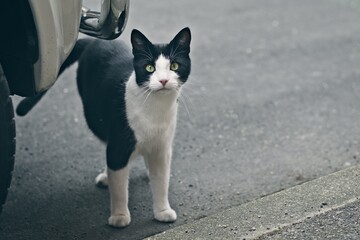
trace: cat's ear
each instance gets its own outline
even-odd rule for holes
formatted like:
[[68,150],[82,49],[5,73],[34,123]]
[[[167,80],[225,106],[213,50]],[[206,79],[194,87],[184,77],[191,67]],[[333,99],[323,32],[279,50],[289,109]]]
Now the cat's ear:
[[174,38],[170,43],[170,45],[174,45],[175,47],[179,47],[183,49],[188,49],[188,51],[190,51],[191,33],[190,29],[187,27],[183,29],[174,37]]
[[133,51],[138,50],[143,50],[148,49],[148,45],[151,45],[151,42],[139,31],[135,29],[133,29],[131,35],[131,41],[133,49]]

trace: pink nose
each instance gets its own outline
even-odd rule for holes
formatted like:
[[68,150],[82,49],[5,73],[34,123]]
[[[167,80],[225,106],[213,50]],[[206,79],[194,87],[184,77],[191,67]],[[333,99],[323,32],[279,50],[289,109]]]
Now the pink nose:
[[168,80],[159,80],[159,81],[165,88],[166,83],[167,85]]

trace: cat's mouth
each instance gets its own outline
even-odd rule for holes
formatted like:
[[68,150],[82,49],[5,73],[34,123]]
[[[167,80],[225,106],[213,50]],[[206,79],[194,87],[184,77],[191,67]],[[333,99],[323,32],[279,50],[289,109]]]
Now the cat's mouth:
[[173,88],[169,88],[163,87],[164,88],[160,88],[156,90],[156,92],[163,93],[168,92],[174,90]]
[[165,87],[158,90],[159,91],[168,91],[172,89],[166,88]]
[[166,86],[162,87],[154,88],[148,87],[148,92],[149,90],[153,93],[160,94],[164,94],[171,93],[175,92],[179,90],[179,87],[171,86]]
[[176,88],[161,88],[159,89],[154,91],[154,95],[155,94],[159,96],[166,96],[176,94],[177,90]]
[[172,92],[171,89],[166,88],[162,88],[155,91],[156,94],[161,94],[162,95],[167,94],[171,92]]

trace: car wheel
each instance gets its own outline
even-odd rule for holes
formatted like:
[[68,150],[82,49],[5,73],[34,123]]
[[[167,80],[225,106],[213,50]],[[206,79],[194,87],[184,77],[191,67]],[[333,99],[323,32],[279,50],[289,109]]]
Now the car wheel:
[[14,167],[14,159],[16,142],[15,139],[15,130],[14,111],[7,81],[4,73],[0,63],[0,214],[6,199],[10,185],[12,176],[12,172]]

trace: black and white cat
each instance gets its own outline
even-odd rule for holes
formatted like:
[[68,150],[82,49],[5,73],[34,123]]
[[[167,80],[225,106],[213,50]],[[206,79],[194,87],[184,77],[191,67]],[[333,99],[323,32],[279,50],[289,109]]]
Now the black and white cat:
[[139,30],[133,30],[131,34],[132,52],[123,42],[83,39],[78,41],[72,53],[62,67],[61,72],[67,67],[79,59],[77,78],[78,89],[83,103],[85,116],[88,126],[97,137],[107,144],[106,155],[107,169],[96,178],[96,184],[109,186],[111,198],[111,215],[108,221],[109,225],[116,227],[124,227],[129,225],[131,219],[128,207],[128,192],[129,162],[142,154],[148,169],[153,199],[153,210],[155,219],[162,222],[172,222],[176,220],[177,214],[170,206],[168,199],[168,193],[172,152],[172,145],[175,132],[178,106],[177,102],[182,86],[188,79],[191,68],[191,62],[189,57],[191,36],[190,28],[183,28],[169,44],[152,44]]
[[109,225],[117,227],[126,227],[130,222],[130,213],[128,207],[128,190],[129,162],[139,155],[143,156],[148,169],[153,198],[153,204],[154,218],[162,222],[170,222],[175,221],[177,217],[176,213],[170,206],[168,199],[168,192],[172,151],[172,144],[176,128],[177,100],[182,86],[189,77],[191,63],[189,58],[191,34],[189,29],[185,28],[167,45],[154,45],[143,34],[136,30],[132,30],[131,39],[133,49],[132,54],[124,44],[112,41],[95,41],[87,46],[81,55],[79,61],[77,81],[80,94],[83,102],[86,119],[89,127],[99,139],[107,143],[107,169],[96,178],[98,184],[109,185],[111,200],[111,215],[109,219]]

